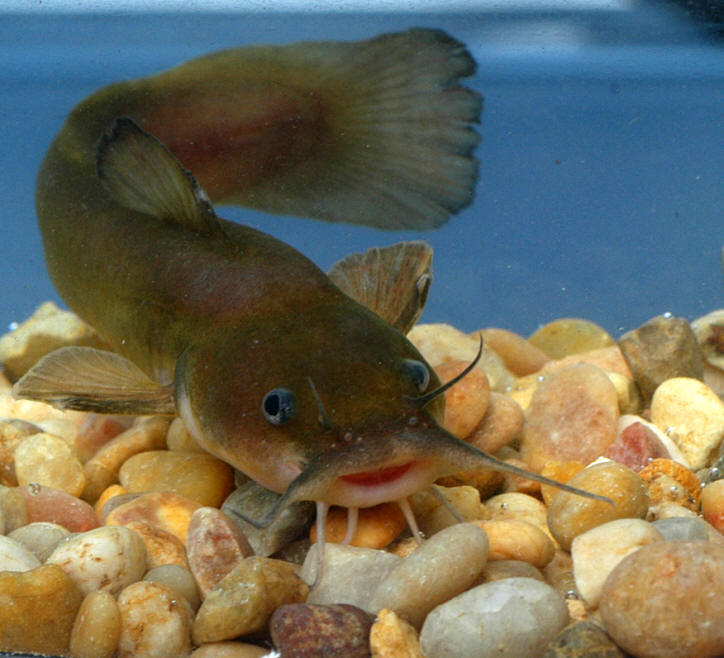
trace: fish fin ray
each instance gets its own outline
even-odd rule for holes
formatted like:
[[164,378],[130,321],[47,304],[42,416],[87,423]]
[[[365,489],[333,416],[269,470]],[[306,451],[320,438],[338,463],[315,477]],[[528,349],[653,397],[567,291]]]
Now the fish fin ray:
[[175,222],[199,233],[210,233],[218,230],[218,222],[210,200],[192,173],[183,167],[173,154],[155,137],[142,129],[130,118],[122,117],[115,120],[98,143],[96,155],[98,175],[103,185],[116,202],[131,209],[163,220]]
[[424,307],[432,280],[432,247],[424,241],[406,241],[382,248],[375,247],[363,253],[352,254],[335,263],[328,272],[330,279],[346,294],[378,315],[389,324],[405,335],[419,318]]
[[25,398],[43,401],[57,407],[102,413],[136,415],[175,414],[175,404],[171,390],[156,383],[131,362],[118,354],[93,348],[73,346],[58,349],[46,355],[13,386],[13,395],[17,398]]
[[296,88],[304,84],[319,101],[324,122],[317,142],[305,160],[277,175],[271,175],[250,188],[219,199],[221,203],[237,203],[276,213],[314,217],[328,221],[353,223],[388,229],[428,229],[442,225],[454,214],[472,202],[479,166],[472,154],[480,139],[473,125],[478,123],[483,101],[478,93],[459,85],[460,79],[472,75],[476,65],[464,46],[440,30],[417,29],[354,43],[313,43],[296,45],[289,52],[296,60],[290,68]]

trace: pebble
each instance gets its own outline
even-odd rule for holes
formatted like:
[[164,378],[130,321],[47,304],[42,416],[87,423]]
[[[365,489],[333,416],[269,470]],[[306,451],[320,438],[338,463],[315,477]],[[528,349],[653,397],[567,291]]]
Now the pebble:
[[[105,516],[104,511],[105,504],[114,497],[127,495],[129,492],[119,484],[112,484],[104,490],[94,504],[94,508],[99,519],[104,520]],[[110,511],[110,507],[106,512],[106,514]]]
[[[372,507],[359,509],[356,531],[348,543],[353,546],[381,549],[389,545],[402,531],[406,526],[406,521],[398,503],[384,503]],[[348,513],[346,508],[332,507],[327,516],[325,528],[325,537],[328,542],[342,542],[346,536],[347,531]],[[317,526],[316,521],[310,530],[310,539],[313,544],[317,541]]]
[[663,537],[652,524],[640,519],[626,518],[605,523],[577,536],[572,542],[571,551],[575,580],[578,591],[590,608],[598,607],[604,582],[607,576],[623,558],[644,546],[657,541],[662,541]]
[[485,506],[490,520],[508,520],[525,521],[532,524],[545,532],[548,530],[547,521],[547,508],[539,499],[527,494],[516,492],[510,492],[497,495],[487,500]]
[[113,509],[105,518],[104,523],[108,525],[123,525],[135,521],[139,521],[161,529],[174,535],[185,545],[189,523],[192,515],[200,506],[197,502],[176,494],[168,492],[157,492],[142,495]]
[[705,521],[697,517],[670,517],[657,520],[652,523],[652,527],[656,529],[665,541],[673,541],[708,540],[710,537],[710,532],[711,526]]
[[126,528],[106,526],[70,536],[59,544],[47,560],[45,564],[55,564],[61,567],[73,580],[81,592],[85,595],[93,591],[106,591],[114,595],[121,591],[124,587],[141,579],[146,570],[146,549],[141,537],[133,531]]
[[375,612],[384,608],[393,610],[416,628],[421,626],[427,614],[436,606],[465,591],[482,573],[488,557],[488,535],[474,523],[461,523],[436,533],[420,547],[392,569],[373,594],[370,606]]
[[208,454],[198,443],[188,431],[180,418],[176,417],[171,423],[166,434],[166,446],[168,450],[178,452]]
[[539,349],[551,359],[560,359],[566,356],[609,346],[615,344],[613,338],[600,326],[588,320],[576,318],[561,318],[544,325],[535,331],[528,339],[530,343]]
[[[456,437],[464,439],[469,436],[482,420],[487,409],[491,393],[489,381],[485,373],[480,368],[475,368],[453,386],[445,391],[445,406],[443,422],[443,427]],[[448,382],[458,375],[469,365],[470,361],[448,361],[435,367],[436,374],[442,383]]]
[[383,609],[378,612],[375,620],[371,628],[369,637],[371,653],[371,658],[424,658],[420,646],[417,631],[409,624],[402,619],[392,610]]
[[[583,463],[573,460],[566,461],[550,461],[541,469],[540,474],[557,482],[566,483],[577,474],[582,471],[585,465]],[[541,494],[546,505],[550,505],[550,503],[561,490],[559,488],[552,485],[541,484]]]
[[696,470],[706,467],[715,457],[724,437],[724,402],[707,386],[703,382],[687,377],[675,377],[665,381],[656,390],[651,401],[651,421],[668,435],[681,451],[692,469]]
[[70,447],[62,438],[46,433],[38,433],[27,438],[20,443],[15,450],[15,471],[17,479],[19,485],[27,485],[31,483],[35,483],[64,491],[75,497],[80,496],[84,489],[86,480],[82,465],[72,452]]
[[672,502],[688,508],[695,512],[698,512],[701,495],[701,484],[696,475],[689,469],[670,459],[656,458],[639,471],[639,475],[646,484],[648,488],[651,505],[657,505],[663,502]]
[[502,560],[488,561],[481,576],[480,583],[516,577],[525,577],[543,581],[545,580],[540,570],[528,562],[513,559],[507,560]]
[[625,658],[625,654],[619,649],[605,631],[597,625],[587,620],[570,625],[563,630],[548,644],[541,658]]
[[724,351],[722,348],[724,339],[721,330],[724,326],[724,310],[718,309],[694,320],[690,325],[696,337],[704,358],[709,365],[719,370],[724,370]]
[[95,591],[87,594],[83,600],[73,625],[70,641],[70,648],[73,658],[113,658],[118,648],[121,632],[121,617],[119,607],[113,595],[104,591]]
[[0,536],[0,571],[26,572],[40,566],[42,564],[33,553],[20,542],[5,536]]
[[620,337],[618,344],[645,399],[649,400],[658,386],[669,379],[683,376],[701,380],[703,376],[703,355],[695,335],[686,319],[660,315],[651,319],[636,329],[628,332]]
[[548,644],[568,622],[568,610],[564,599],[547,584],[528,578],[510,578],[477,586],[438,606],[427,617],[420,633],[421,648],[426,658],[478,658],[482,656],[495,656],[515,658],[541,655]]
[[669,458],[670,454],[658,437],[655,432],[642,422],[634,422],[621,429],[617,437],[603,455],[638,472],[653,459],[662,457]]
[[481,421],[466,439],[467,442],[482,450],[491,454],[495,453],[501,448],[520,436],[522,431],[525,419],[523,412],[519,404],[508,395],[491,392],[487,409]]
[[162,658],[166,657],[185,658],[191,654],[191,627],[193,615],[191,608],[185,598],[179,596],[171,589],[161,584],[147,581],[139,581],[128,586],[118,595],[118,606],[121,618],[121,629],[118,654],[119,658]]
[[[423,355],[429,364],[436,366],[449,361],[464,361],[469,363],[475,358],[480,344],[478,336],[472,338],[450,325],[439,323],[437,324],[418,324],[412,328],[407,337]],[[504,392],[515,383],[515,376],[507,369],[503,360],[498,354],[484,344],[482,354],[477,366],[484,371],[488,378],[492,390],[499,392]]]
[[605,461],[591,465],[572,478],[567,484],[587,491],[604,496],[613,501],[614,505],[601,501],[566,492],[560,492],[553,500],[548,509],[548,526],[555,539],[564,550],[569,550],[575,537],[595,527],[607,522],[622,518],[644,518],[649,508],[649,499],[646,485],[637,474],[623,465],[610,461]]
[[15,450],[18,445],[28,437],[42,431],[39,427],[33,424],[13,419],[0,420],[0,485],[11,486],[17,486],[18,483],[15,471]]
[[188,561],[186,548],[179,538],[169,532],[157,527],[141,521],[131,521],[122,526],[137,533],[144,543],[146,550],[146,565],[148,570],[163,565],[177,565],[188,569]]
[[198,585],[200,593],[203,598],[229,573],[246,558],[254,554],[246,538],[237,525],[221,510],[211,507],[201,507],[194,512],[189,523],[186,543],[189,567]]
[[[429,537],[442,530],[460,522],[441,501],[439,497],[427,490],[423,490],[410,496],[409,500],[413,514],[423,535]],[[471,486],[441,487],[437,485],[437,490],[457,512],[464,521],[470,521],[487,518],[489,515],[485,507],[481,502],[478,490]]]
[[377,612],[371,605],[373,595],[392,570],[401,563],[401,558],[392,553],[379,550],[331,543],[324,546],[322,578],[317,582],[319,545],[313,545],[307,554],[300,574],[304,581],[314,586],[306,600],[309,603],[329,604],[342,603],[353,605],[373,614]]
[[44,563],[59,543],[62,540],[69,535],[69,531],[64,527],[54,523],[44,522],[36,522],[18,528],[9,533],[8,537],[20,543],[33,553],[40,563]]
[[176,564],[165,564],[150,569],[145,575],[143,579],[147,581],[159,583],[164,585],[185,598],[194,612],[198,609],[201,604],[201,596],[196,582],[192,574],[188,569]]
[[706,541],[669,541],[652,543],[629,555],[611,572],[604,584],[600,606],[601,619],[606,630],[623,650],[642,658],[711,658],[724,654],[724,597],[720,596],[724,588],[724,545]]
[[248,481],[231,493],[221,506],[221,510],[238,525],[256,555],[267,556],[271,555],[296,538],[308,527],[314,515],[314,503],[310,501],[301,501],[286,507],[270,525],[261,529],[244,520],[245,518],[263,519],[276,503],[281,495],[270,491],[253,481]]
[[701,512],[704,520],[724,535],[724,478],[710,483],[703,489],[701,496]]
[[89,504],[63,491],[35,484],[16,488],[24,499],[26,505],[27,521],[31,523],[41,521],[55,523],[64,527],[70,532],[83,532],[98,527],[99,523],[94,510]]
[[588,463],[605,453],[616,437],[619,412],[616,390],[604,372],[589,364],[579,363],[556,371],[538,384],[526,413],[526,422],[521,449],[522,456],[532,470],[540,471],[549,460],[573,460]]
[[129,428],[132,417],[107,415],[89,413],[81,424],[74,442],[75,452],[82,463],[87,462],[103,446]]
[[616,344],[608,346],[568,355],[558,359],[548,361],[539,372],[539,374],[546,374],[575,363],[584,362],[595,366],[605,371],[610,375],[620,376],[633,381],[632,374],[619,347]]
[[364,611],[346,604],[332,605],[318,605],[302,603],[281,605],[273,614],[270,621],[270,635],[275,648],[284,656],[291,658],[316,658],[320,656],[338,656],[346,658],[366,658],[370,656],[369,637],[372,621],[371,617]]
[[310,589],[296,573],[294,565],[281,561],[259,556],[248,557],[223,579],[206,597],[198,611],[193,624],[193,639],[196,644],[225,640],[259,632],[265,629],[273,612],[283,604],[304,602]]
[[476,523],[488,534],[489,546],[489,553],[488,557],[489,561],[502,560],[521,560],[539,568],[546,566],[553,558],[555,547],[548,535],[535,525],[525,521],[508,519],[509,520],[496,520],[480,521]]
[[29,652],[54,655],[68,655],[72,627],[82,601],[82,595],[69,576],[57,565],[46,565],[24,572],[0,571],[0,651],[17,652]]
[[549,359],[545,353],[522,336],[506,329],[492,328],[487,328],[471,334],[470,338],[477,339],[478,334],[482,335],[484,343],[502,358],[506,366],[514,375],[518,377],[534,373],[540,370]]
[[166,416],[141,417],[129,428],[104,445],[85,463],[84,467],[87,483],[83,496],[86,501],[95,502],[103,491],[109,486],[117,482],[119,470],[126,460],[135,455],[146,451],[159,450],[165,448],[165,437],[170,421]]
[[221,642],[207,643],[200,646],[191,653],[191,658],[273,658],[274,654],[267,649],[256,645],[240,642]]
[[18,487],[11,487],[0,485],[0,534],[4,533],[8,534],[16,529],[25,525],[29,522],[26,502],[24,497]]
[[209,454],[174,452],[166,450],[157,450],[140,453],[131,457],[123,463],[118,474],[120,484],[130,492],[147,492],[154,491],[175,493],[195,501],[203,506],[220,507],[233,488],[233,470],[229,465]]

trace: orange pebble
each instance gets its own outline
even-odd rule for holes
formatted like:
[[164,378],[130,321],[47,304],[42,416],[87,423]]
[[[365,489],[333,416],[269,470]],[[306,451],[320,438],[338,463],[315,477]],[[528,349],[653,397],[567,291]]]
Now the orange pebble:
[[[393,503],[385,503],[372,507],[360,509],[356,531],[349,544],[353,546],[380,549],[386,547],[399,535],[406,525],[404,516],[398,505]],[[347,508],[334,507],[329,510],[326,522],[325,531],[326,541],[338,543],[344,539],[347,531]],[[310,531],[310,540],[316,543],[317,535],[317,526],[315,522]]]
[[[694,472],[674,460],[662,458],[657,458],[648,463],[638,474],[648,487],[652,505],[661,502],[676,502],[698,513],[701,494],[701,483]],[[669,478],[675,481],[685,489],[685,498],[681,500],[671,497],[675,495],[666,481]],[[657,485],[657,480],[662,480],[663,486]]]
[[[543,476],[561,483],[566,483],[574,476],[584,469],[584,464],[574,460],[566,461],[550,461],[543,467],[540,473]],[[546,505],[549,505],[552,500],[561,490],[551,485],[541,485],[541,494]]]
[[[470,435],[482,420],[488,407],[490,396],[490,385],[486,373],[478,368],[474,368],[465,377],[445,392],[445,411],[443,425],[448,431],[459,438],[465,438]],[[439,379],[444,383],[452,379],[469,366],[469,362],[461,361],[450,361],[434,367]]]
[[94,508],[99,519],[101,519],[101,514],[103,507],[107,501],[118,495],[122,495],[128,493],[126,488],[119,484],[112,484],[103,491],[94,506]]
[[701,511],[704,519],[714,527],[721,533],[724,534],[724,480],[720,480],[712,482],[703,488],[701,495]]

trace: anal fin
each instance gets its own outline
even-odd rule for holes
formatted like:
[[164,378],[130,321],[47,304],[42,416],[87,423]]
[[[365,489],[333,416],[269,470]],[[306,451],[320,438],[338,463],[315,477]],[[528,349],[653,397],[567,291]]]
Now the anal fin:
[[58,349],[45,356],[13,386],[13,395],[17,398],[25,398],[42,401],[61,408],[110,414],[143,415],[176,414],[174,398],[171,390],[155,382],[130,361],[115,353],[87,347],[72,346]]

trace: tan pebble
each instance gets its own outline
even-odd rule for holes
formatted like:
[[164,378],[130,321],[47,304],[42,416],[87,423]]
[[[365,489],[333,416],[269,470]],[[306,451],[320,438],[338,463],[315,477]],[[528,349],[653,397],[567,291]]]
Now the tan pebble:
[[135,499],[118,506],[107,515],[104,521],[106,525],[124,525],[133,521],[141,521],[160,528],[174,535],[185,545],[188,528],[192,514],[200,507],[198,503],[182,496],[166,492],[144,494]]
[[216,642],[203,644],[192,652],[191,658],[269,658],[270,654],[268,649],[256,645],[239,642]]
[[[463,361],[469,363],[474,359],[478,351],[480,343],[478,337],[472,338],[452,326],[444,324],[418,324],[412,328],[407,337],[423,355],[428,362],[434,366],[450,361]],[[483,344],[483,352],[477,367],[486,373],[492,390],[503,392],[514,383],[514,375],[506,368],[502,358],[495,352]]]
[[118,597],[118,605],[121,616],[121,632],[119,644],[119,658],[159,658],[167,656],[183,658],[191,654],[191,640],[190,633],[193,614],[190,606],[186,600],[164,585],[141,580],[130,585],[123,590]]
[[651,403],[651,421],[669,436],[681,451],[692,469],[697,470],[708,466],[715,456],[724,436],[724,402],[707,386],[701,381],[686,377],[675,377],[665,381],[655,390]]
[[370,630],[370,645],[372,658],[423,658],[417,632],[412,626],[399,617],[393,610],[383,609],[377,613],[377,617]]
[[453,488],[467,486],[477,490],[481,499],[486,498],[500,490],[504,480],[503,474],[490,468],[479,468],[474,470],[464,471],[459,471],[453,474],[439,478],[436,482],[437,485],[447,488]]
[[180,418],[176,417],[171,423],[167,431],[166,440],[167,449],[176,452],[184,452],[208,454],[198,443],[188,431]]
[[69,531],[58,524],[45,522],[35,522],[16,529],[7,536],[12,539],[21,543],[32,552],[41,563],[44,563],[57,546],[59,542],[69,535]]
[[36,483],[64,491],[74,496],[80,496],[85,486],[86,480],[81,463],[73,454],[67,443],[61,438],[45,433],[39,433],[27,438],[18,445],[15,451],[15,472],[20,485]]
[[537,374],[520,377],[516,381],[509,389],[505,391],[505,395],[509,397],[517,403],[525,413],[530,405],[534,393],[538,385],[545,380],[546,376]]
[[146,552],[144,543],[138,534],[126,528],[120,527],[103,527],[70,536],[58,546],[48,558],[45,564],[56,564],[69,574],[83,594],[98,590],[106,591],[114,595],[126,586],[140,579],[146,571]]
[[476,584],[517,577],[522,577],[533,578],[541,581],[545,580],[540,570],[529,562],[516,559],[504,560],[489,560],[481,576]]
[[79,610],[73,626],[70,643],[70,647],[73,658],[112,658],[116,653],[120,639],[121,627],[121,620],[119,607],[113,595],[103,591],[95,591],[87,594],[84,599]]
[[[541,475],[560,483],[566,483],[583,469],[585,465],[583,463],[573,460],[567,461],[551,461],[546,464],[540,472]],[[541,494],[546,505],[549,505],[553,499],[560,491],[560,489],[552,485],[541,484]]]
[[[415,493],[409,499],[414,516],[422,533],[426,536],[431,536],[443,529],[460,522],[440,500],[438,496],[426,490]],[[458,513],[464,521],[468,521],[487,518],[488,514],[481,502],[479,492],[471,486],[460,486],[458,487],[436,487],[438,491]]]
[[563,597],[567,599],[577,596],[579,596],[573,572],[573,564],[571,556],[569,552],[557,549],[551,562],[542,570],[544,575],[545,581],[559,593]]
[[575,623],[589,620],[589,612],[583,600],[572,598],[567,598],[566,603],[568,610],[571,623]]
[[644,518],[648,510],[649,502],[647,487],[641,478],[635,472],[620,464],[610,461],[590,465],[567,483],[574,487],[609,498],[614,504],[587,498],[563,491],[554,498],[548,509],[548,525],[554,537],[565,550],[569,550],[573,539],[584,532],[602,524],[620,518]]
[[529,342],[541,350],[551,359],[559,359],[571,354],[576,354],[614,345],[615,341],[603,328],[588,320],[576,318],[562,318],[553,321],[539,328],[528,338]]
[[701,512],[704,519],[721,533],[724,534],[724,480],[720,479],[710,483],[703,489],[701,497]]
[[534,471],[540,471],[547,462],[553,460],[563,461],[574,460],[589,463],[604,453],[616,437],[619,413],[616,389],[603,371],[589,364],[579,363],[562,369],[552,374],[538,385],[526,413],[526,421],[521,449],[522,457]]
[[201,598],[197,584],[192,574],[188,569],[176,564],[164,564],[151,569],[144,575],[144,580],[163,584],[186,599],[193,611],[197,610],[201,603]]
[[630,554],[619,563],[606,579],[601,596],[600,612],[604,627],[619,647],[633,655],[660,658],[711,658],[724,654],[724,598],[721,594],[724,589],[724,545],[703,541],[662,541],[652,543]]
[[690,508],[693,512],[698,512],[701,493],[701,483],[693,472],[675,461],[668,459],[656,458],[639,471],[639,475],[647,485],[649,492],[650,504],[657,505],[663,502],[672,502]]
[[25,525],[29,522],[26,501],[19,488],[0,485],[0,517],[2,521],[0,524],[4,526],[3,533],[8,534],[16,529]]
[[[459,438],[465,438],[469,436],[482,419],[486,411],[490,396],[490,385],[487,377],[483,371],[476,368],[471,371],[461,380],[445,392],[445,408],[443,426],[451,433]],[[462,361],[450,361],[434,367],[441,382],[445,383],[461,373],[470,363]]]
[[84,464],[103,446],[126,430],[131,425],[131,417],[125,416],[117,416],[89,413],[79,428],[75,443],[75,450],[78,457]]
[[486,412],[481,421],[466,440],[476,447],[490,454],[494,453],[520,435],[524,422],[524,415],[520,405],[507,395],[492,392],[490,398]]
[[605,371],[616,390],[618,401],[619,410],[621,414],[636,414],[640,413],[644,406],[644,401],[635,382],[632,378],[613,372]]
[[82,595],[69,576],[57,565],[47,565],[22,573],[0,571],[0,650],[11,652],[31,652],[54,655],[68,655],[72,626],[82,600]]
[[288,563],[259,556],[248,557],[231,572],[209,593],[199,609],[193,625],[193,639],[196,644],[225,640],[258,632],[265,629],[273,612],[283,604],[305,601],[310,588],[296,575],[295,566]]
[[189,567],[195,578],[203,598],[229,573],[245,559],[254,553],[247,539],[238,526],[223,511],[209,507],[203,507],[196,510],[191,517],[186,541]]
[[569,355],[556,360],[548,361],[541,370],[539,374],[546,374],[575,363],[584,362],[595,366],[605,371],[610,375],[613,374],[633,380],[631,371],[618,345],[611,345],[605,347]]
[[507,368],[518,377],[534,373],[540,370],[549,359],[543,351],[533,345],[525,338],[509,330],[494,328],[487,328],[471,334],[471,338],[477,338],[478,333],[483,336],[484,343],[498,354],[503,360]]
[[620,519],[598,526],[576,537],[573,541],[571,549],[575,579],[578,590],[590,608],[598,607],[604,582],[610,572],[629,554],[655,541],[662,541],[663,537],[652,525],[641,519]]
[[219,507],[232,491],[234,483],[232,467],[209,454],[187,453],[160,450],[143,452],[127,459],[119,470],[119,482],[131,492],[167,491],[194,500],[203,506]]
[[547,519],[547,511],[545,505],[538,499],[526,494],[515,492],[509,492],[492,497],[486,501],[485,506],[490,520],[515,520],[526,521],[542,529],[546,527]]
[[170,420],[164,416],[153,416],[139,419],[128,429],[103,446],[84,466],[87,482],[86,489],[83,494],[84,499],[91,502],[95,502],[103,491],[110,485],[117,482],[119,469],[125,461],[134,455],[145,451],[165,449],[165,437]]
[[520,560],[529,563],[538,568],[544,567],[552,560],[555,550],[555,546],[549,537],[538,527],[525,521],[510,520],[478,521],[477,523],[488,535],[490,550],[488,559],[492,561],[497,560]]
[[103,491],[95,503],[94,508],[99,519],[101,519],[102,512],[104,506],[111,498],[129,493],[127,489],[119,484],[112,484]]
[[141,521],[131,521],[123,526],[134,531],[140,536],[146,548],[147,560],[147,570],[158,566],[172,564],[188,568],[188,563],[185,546],[180,539],[171,533],[160,528]]
[[0,484],[7,486],[17,486],[18,483],[15,471],[15,450],[26,438],[42,431],[37,425],[24,421],[16,419],[0,420]]
[[26,572],[40,566],[40,561],[25,545],[20,542],[5,536],[0,536],[0,571]]

